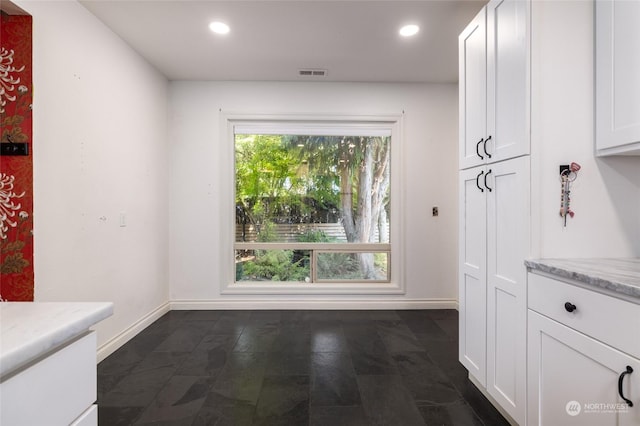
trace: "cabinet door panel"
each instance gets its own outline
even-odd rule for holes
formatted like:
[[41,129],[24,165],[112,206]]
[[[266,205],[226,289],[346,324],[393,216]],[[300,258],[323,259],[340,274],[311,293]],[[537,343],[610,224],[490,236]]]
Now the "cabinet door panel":
[[488,341],[492,342],[488,361],[491,373],[488,380],[488,387],[492,395],[501,399],[503,406],[510,407],[509,413],[515,418],[513,410],[518,405],[521,389],[518,389],[517,370],[523,366],[516,364],[520,361],[518,344],[522,344],[522,332],[520,328],[518,311],[519,307],[518,297],[494,286],[490,291],[489,297],[492,301],[491,307],[492,311],[488,316],[492,318],[491,329],[487,333],[493,337]]
[[492,0],[487,7],[487,134],[491,136],[487,149],[491,157],[489,161],[494,162],[529,154],[529,121],[530,103],[528,30],[529,22],[529,1]]
[[481,384],[485,385],[486,359],[486,196],[477,185],[483,185],[484,167],[461,171],[459,182],[459,207],[460,211],[459,224],[460,228],[459,237],[459,290],[460,312],[459,316],[460,332],[459,360]]
[[[617,426],[636,425],[640,423],[640,373],[640,361],[550,319],[529,310],[529,369],[528,373],[529,385],[528,425],[605,426]],[[618,378],[627,366],[631,366],[635,372],[624,377],[623,388],[625,396],[634,402],[634,407],[628,407],[618,394]]]
[[459,167],[463,169],[485,163],[482,154],[478,155],[477,151],[478,143],[486,137],[486,51],[485,10],[484,7],[481,11],[459,36],[459,95],[460,99],[459,112],[459,152],[460,162]]
[[487,186],[492,189],[487,195],[487,376],[487,391],[518,423],[524,423],[526,398],[526,372],[523,366],[526,365],[526,268],[523,264],[529,249],[529,157],[522,157],[487,166]]
[[486,273],[486,200],[484,182],[485,168],[475,168],[460,172],[460,208],[461,214],[460,221],[461,231],[460,260],[466,272],[478,278]]
[[460,297],[466,300],[463,311],[459,314],[461,340],[459,345],[460,357],[460,361],[479,382],[485,387],[486,380],[486,287],[483,281],[468,275],[463,275],[461,284]]
[[640,1],[596,1],[596,12],[596,146],[598,150],[606,150],[600,154],[634,153],[640,155],[640,77],[640,38],[638,34],[638,22],[640,22]]
[[530,166],[528,157],[519,158],[487,166],[487,184],[491,190],[487,194],[487,215],[488,227],[487,236],[488,268],[489,280],[494,285],[506,288],[510,293],[524,296],[526,276],[526,269],[524,265],[524,259],[528,256],[529,244],[529,186]]

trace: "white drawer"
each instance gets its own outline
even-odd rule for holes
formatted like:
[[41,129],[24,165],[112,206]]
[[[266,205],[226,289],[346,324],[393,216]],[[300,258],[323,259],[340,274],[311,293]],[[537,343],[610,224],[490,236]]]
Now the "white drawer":
[[[640,305],[623,300],[533,273],[528,273],[528,304],[529,308],[583,333],[636,357],[640,357]],[[570,313],[565,306],[566,302],[575,305],[576,309]]]
[[94,331],[55,352],[0,384],[0,426],[26,426],[43,425],[54,426],[71,424],[96,401],[97,378],[96,363],[96,336]]

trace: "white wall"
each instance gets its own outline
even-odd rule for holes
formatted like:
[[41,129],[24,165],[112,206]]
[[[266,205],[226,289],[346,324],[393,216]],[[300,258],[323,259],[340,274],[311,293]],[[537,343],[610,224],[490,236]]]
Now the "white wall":
[[[640,257],[640,158],[594,158],[594,18],[592,1],[533,1],[532,6],[533,21],[532,44],[532,211],[534,256],[548,257]],[[560,187],[558,165],[578,162],[582,167],[571,190],[571,207],[576,217],[567,219],[567,228],[563,227],[559,214],[560,202]]]
[[[115,314],[97,326],[100,347],[114,338],[119,338],[114,347],[128,337],[120,334],[168,302],[168,211],[167,81],[82,6],[74,1],[20,1],[18,5],[33,15],[34,43],[34,187],[35,301],[110,301],[115,303]],[[119,227],[119,212],[126,213],[126,227]]]
[[[310,83],[182,82],[171,82],[170,87],[170,135],[171,157],[170,190],[170,277],[172,306],[177,308],[198,307],[318,307],[337,306],[330,301],[347,300],[341,307],[412,307],[429,306],[430,302],[444,300],[444,304],[431,306],[453,306],[457,296],[457,195],[457,85]],[[220,239],[224,225],[221,212],[235,207],[221,201],[230,199],[234,186],[233,175],[219,172],[229,169],[224,145],[231,142],[221,139],[221,111],[234,113],[383,115],[404,113],[402,170],[391,171],[406,174],[405,234],[397,237],[405,244],[404,275],[407,294],[399,296],[344,296],[220,295],[223,271],[234,266],[221,262],[222,253],[233,249]],[[440,217],[431,218],[431,206],[440,206]]]

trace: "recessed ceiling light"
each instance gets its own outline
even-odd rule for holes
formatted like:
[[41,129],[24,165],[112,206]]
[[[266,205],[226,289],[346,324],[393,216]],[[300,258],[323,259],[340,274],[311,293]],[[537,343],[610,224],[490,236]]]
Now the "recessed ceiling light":
[[409,37],[414,35],[418,33],[420,29],[418,25],[410,24],[411,25],[406,25],[401,28],[400,27],[399,34],[404,37]]
[[217,34],[225,34],[229,33],[230,29],[230,27],[226,24],[222,22],[217,21],[216,22],[212,22],[209,26],[210,30]]

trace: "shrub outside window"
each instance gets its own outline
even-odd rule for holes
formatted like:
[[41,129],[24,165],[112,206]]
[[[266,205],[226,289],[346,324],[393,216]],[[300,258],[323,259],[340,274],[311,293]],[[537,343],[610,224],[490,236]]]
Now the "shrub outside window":
[[245,124],[234,127],[235,163],[235,282],[344,283],[390,283],[391,250],[389,221],[392,213],[390,200],[392,143],[390,127],[378,126],[319,126],[311,124],[285,125],[279,122],[270,126]]

